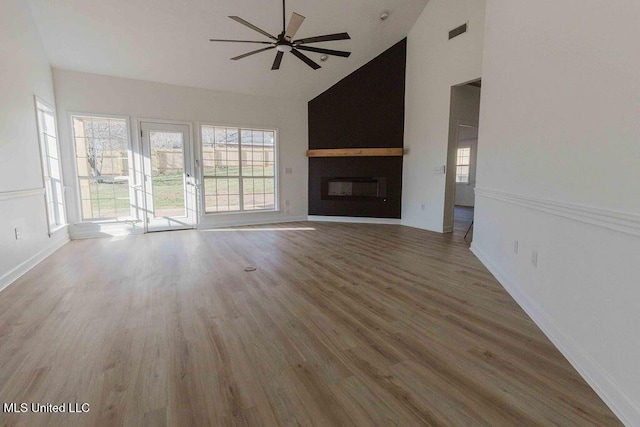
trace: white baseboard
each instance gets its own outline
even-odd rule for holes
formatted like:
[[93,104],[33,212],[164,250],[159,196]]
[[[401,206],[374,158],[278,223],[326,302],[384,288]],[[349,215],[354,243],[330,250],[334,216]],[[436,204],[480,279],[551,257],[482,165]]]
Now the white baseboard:
[[60,232],[53,235],[52,240],[49,245],[1,277],[0,278],[0,291],[6,288],[37,265],[70,241],[68,233],[60,231]]
[[392,218],[383,218],[361,217],[330,216],[325,216],[311,215],[307,217],[307,221],[330,222],[353,223],[376,224],[382,224],[401,225],[401,220]]
[[243,218],[235,219],[234,218],[214,221],[201,222],[197,227],[197,229],[202,230],[213,229],[225,227],[231,227],[255,225],[274,224],[296,222],[307,221],[307,216],[300,216],[298,217],[274,218],[267,217],[251,219]]
[[516,285],[515,281],[508,277],[474,241],[471,246],[471,250],[476,256],[487,268],[527,314],[545,334],[578,372],[626,426],[640,426],[640,406],[620,388],[614,379],[574,340],[563,332],[554,319],[541,307],[537,304]]
[[[70,231],[70,235],[72,240],[88,239],[106,237],[112,237],[143,234],[144,231],[142,227],[129,224],[75,224]],[[307,221],[307,216],[279,218],[269,217],[257,217],[251,218],[235,216],[236,215],[226,218],[218,217],[215,221],[207,220],[202,221],[195,228],[200,230],[213,229],[225,227],[256,225],[294,222]]]

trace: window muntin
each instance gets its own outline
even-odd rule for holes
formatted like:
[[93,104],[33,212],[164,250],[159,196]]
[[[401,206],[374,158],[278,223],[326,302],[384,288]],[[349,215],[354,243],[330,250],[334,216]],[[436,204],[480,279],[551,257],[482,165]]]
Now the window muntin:
[[276,210],[276,131],[270,130],[252,129],[203,125],[201,129],[203,158],[204,194],[205,213]]
[[72,116],[73,132],[76,151],[76,161],[80,192],[82,217],[83,221],[132,219],[132,208],[130,196],[129,175],[130,146],[126,119],[92,116]]
[[456,181],[458,183],[469,183],[470,167],[470,163],[471,149],[469,146],[464,148],[459,148],[457,151]]
[[36,99],[36,103],[37,121],[40,145],[41,158],[46,201],[48,225],[50,232],[54,229],[65,224],[64,189],[62,178],[61,166],[55,118],[55,111],[50,107],[38,99]]

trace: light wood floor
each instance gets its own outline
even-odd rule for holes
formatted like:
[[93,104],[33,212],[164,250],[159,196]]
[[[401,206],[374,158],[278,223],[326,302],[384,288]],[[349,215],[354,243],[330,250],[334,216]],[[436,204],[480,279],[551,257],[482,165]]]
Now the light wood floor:
[[[618,425],[617,419],[473,255],[461,238],[396,226],[311,223],[306,222],[236,231],[187,231],[71,242],[0,294],[0,392],[3,402],[89,402],[91,410],[86,414],[0,414],[0,425],[51,426],[94,426],[321,425],[325,426],[418,425],[494,426],[555,425]],[[249,264],[258,267],[256,272],[243,272]]]

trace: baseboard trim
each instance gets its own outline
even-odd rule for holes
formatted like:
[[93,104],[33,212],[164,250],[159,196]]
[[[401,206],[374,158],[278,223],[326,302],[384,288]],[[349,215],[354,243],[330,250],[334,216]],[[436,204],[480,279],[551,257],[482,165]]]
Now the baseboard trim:
[[306,221],[307,221],[307,216],[296,216],[298,217],[274,218],[265,218],[249,220],[245,218],[236,220],[225,220],[213,222],[201,222],[197,227],[198,230],[216,229],[226,227],[234,227],[255,225],[276,224]]
[[636,403],[621,389],[613,378],[574,340],[563,332],[553,318],[518,287],[515,282],[500,269],[480,247],[474,242],[471,246],[471,251],[487,268],[534,322],[552,342],[578,372],[626,426],[640,426],[640,406]]
[[70,241],[68,233],[60,233],[60,237],[52,237],[53,242],[48,246],[37,253],[1,277],[0,278],[0,291],[5,289],[33,268],[66,244]]
[[401,225],[401,219],[389,218],[358,217],[332,216],[325,216],[311,215],[307,217],[307,221],[328,222],[353,223],[376,224]]
[[640,216],[630,213],[603,209],[569,203],[546,199],[537,198],[498,190],[482,188],[475,188],[475,195],[517,205],[522,206],[554,215],[620,232],[636,236],[640,236]]

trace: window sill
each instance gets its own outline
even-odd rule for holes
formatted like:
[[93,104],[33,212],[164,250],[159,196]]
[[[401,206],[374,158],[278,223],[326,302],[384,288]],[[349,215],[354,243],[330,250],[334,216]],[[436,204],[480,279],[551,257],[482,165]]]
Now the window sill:
[[61,225],[57,225],[49,230],[49,235],[50,237],[67,228],[69,224],[63,224]]

